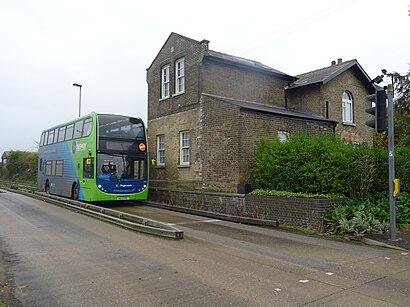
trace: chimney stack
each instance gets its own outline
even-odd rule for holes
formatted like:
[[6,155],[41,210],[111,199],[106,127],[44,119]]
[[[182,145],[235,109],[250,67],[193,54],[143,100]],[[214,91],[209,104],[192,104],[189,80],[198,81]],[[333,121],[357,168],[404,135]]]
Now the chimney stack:
[[201,46],[207,51],[209,47],[209,42],[211,41],[204,39],[201,41],[200,42]]
[[331,63],[331,67],[332,66],[336,65],[336,61],[334,59]]
[[338,60],[338,64],[341,64],[342,62],[342,58],[339,58]]
[[208,54],[209,48],[209,42],[211,41],[204,39],[201,42],[200,40],[201,53],[201,57],[202,57]]

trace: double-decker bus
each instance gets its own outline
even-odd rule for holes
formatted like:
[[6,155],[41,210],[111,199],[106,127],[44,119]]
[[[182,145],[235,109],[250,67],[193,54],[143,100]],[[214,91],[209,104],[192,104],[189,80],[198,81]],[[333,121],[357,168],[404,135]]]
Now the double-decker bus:
[[146,131],[142,119],[132,117],[109,114],[98,114],[94,112],[90,114],[43,131],[40,140],[38,168],[38,188],[48,193],[85,201],[147,200],[148,192],[148,176]]

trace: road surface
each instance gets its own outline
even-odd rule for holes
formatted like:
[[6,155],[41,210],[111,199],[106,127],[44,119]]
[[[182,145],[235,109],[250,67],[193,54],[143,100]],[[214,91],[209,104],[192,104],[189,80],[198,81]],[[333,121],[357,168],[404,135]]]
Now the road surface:
[[238,224],[157,209],[144,206],[118,208],[175,224],[184,231],[184,240],[172,240],[134,232],[40,201],[12,193],[0,193],[0,247],[11,261],[8,266],[15,298],[24,306],[321,306],[410,306],[410,257],[407,252],[332,241],[271,229]]

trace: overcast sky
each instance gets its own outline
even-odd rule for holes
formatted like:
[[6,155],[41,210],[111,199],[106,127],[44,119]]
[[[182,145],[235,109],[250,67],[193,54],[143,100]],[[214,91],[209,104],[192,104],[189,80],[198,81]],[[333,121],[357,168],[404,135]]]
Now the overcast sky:
[[294,75],[329,66],[332,60],[340,58],[346,60],[357,59],[371,78],[379,74],[382,68],[403,74],[410,70],[410,33],[409,0],[349,0],[237,1],[211,0],[198,2],[191,0],[167,1],[107,0],[0,0],[0,155],[6,150],[23,150],[34,151],[42,130],[78,116],[79,91],[72,83],[82,84],[82,115],[92,111],[122,114],[140,117],[146,120],[147,102],[146,70],[172,31],[199,41],[205,39],[210,41],[209,49],[258,61],[275,69]]

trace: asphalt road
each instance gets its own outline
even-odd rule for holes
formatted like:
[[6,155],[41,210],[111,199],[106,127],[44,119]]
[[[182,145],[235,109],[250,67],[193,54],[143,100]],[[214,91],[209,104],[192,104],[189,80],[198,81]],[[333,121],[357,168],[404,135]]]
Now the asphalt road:
[[184,230],[184,240],[173,240],[137,233],[52,205],[23,196],[10,193],[0,193],[0,242],[2,253],[8,255],[7,270],[12,277],[9,281],[16,299],[24,306],[321,306],[410,306],[410,257],[407,252],[325,240],[277,230],[238,224],[140,206],[118,208],[175,224]]

